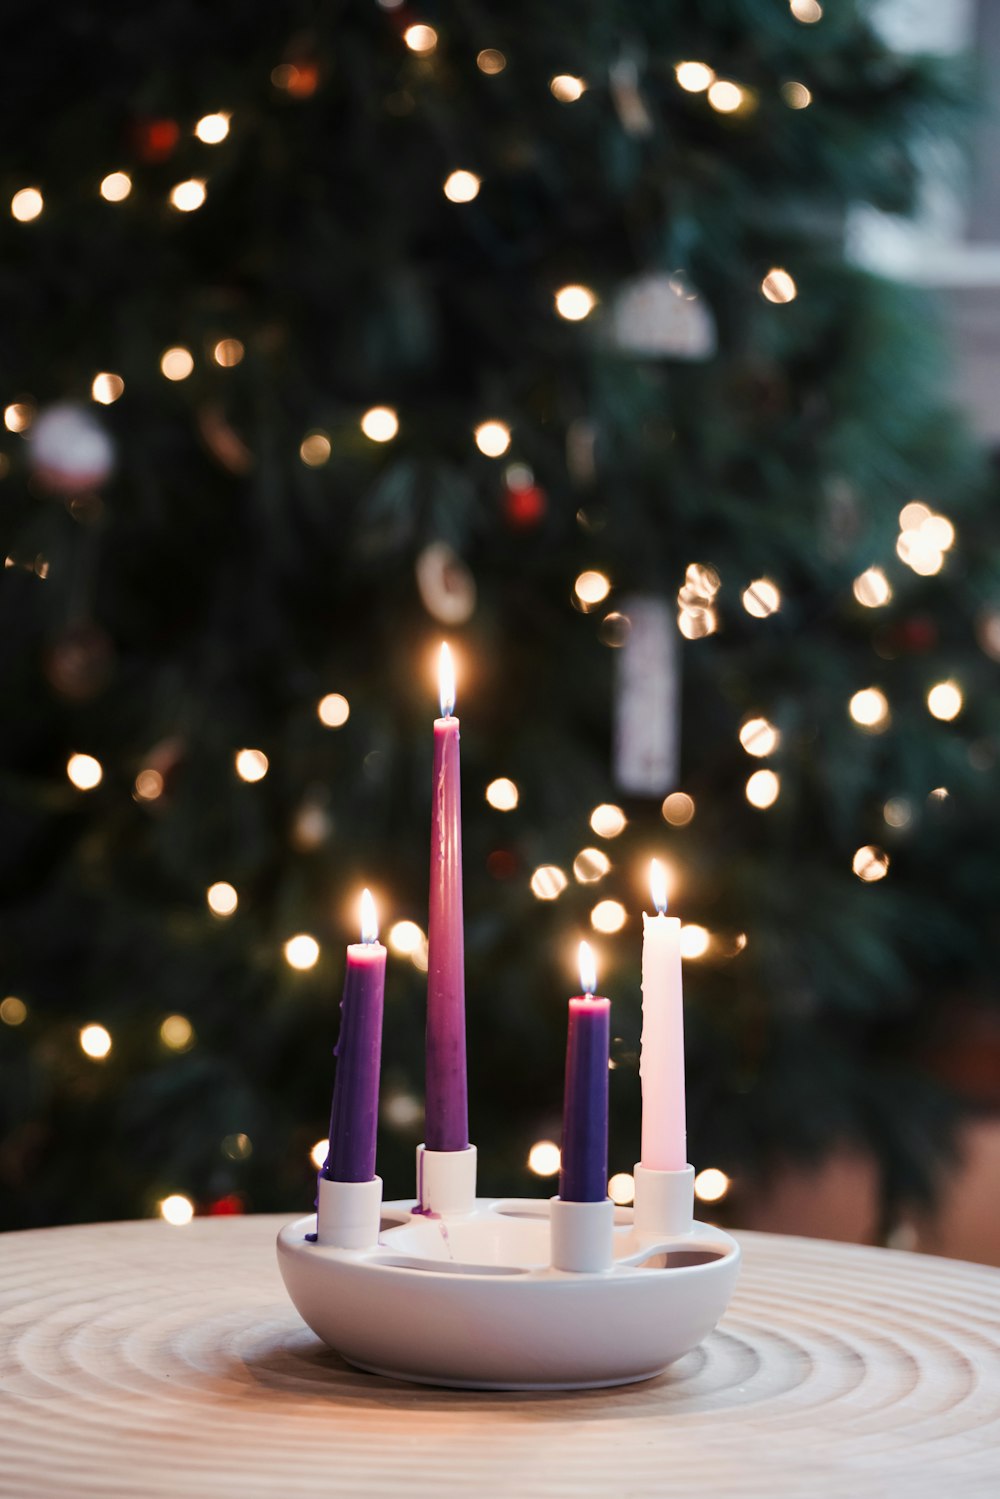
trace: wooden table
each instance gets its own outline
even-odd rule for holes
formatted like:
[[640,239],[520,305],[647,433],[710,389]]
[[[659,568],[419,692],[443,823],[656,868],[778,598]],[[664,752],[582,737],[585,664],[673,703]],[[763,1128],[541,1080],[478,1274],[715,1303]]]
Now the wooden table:
[[747,1233],[743,1274],[730,1312],[707,1342],[655,1381],[628,1388],[568,1394],[465,1393],[405,1385],[354,1372],[316,1340],[288,1303],[276,1269],[273,1242],[283,1218],[199,1219],[183,1229],[152,1221],[38,1231],[0,1236],[0,1494],[14,1498],[263,1496],[393,1496],[546,1499],[735,1496],[858,1499],[996,1499],[1000,1492],[1000,1270],[867,1248]]

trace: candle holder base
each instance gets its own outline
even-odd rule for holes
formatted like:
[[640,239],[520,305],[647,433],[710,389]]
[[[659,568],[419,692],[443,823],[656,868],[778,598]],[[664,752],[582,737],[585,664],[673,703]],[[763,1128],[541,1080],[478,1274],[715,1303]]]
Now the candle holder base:
[[369,1372],[418,1383],[485,1389],[558,1390],[626,1384],[652,1378],[701,1342],[726,1310],[737,1276],[741,1250],[731,1236],[709,1225],[693,1223],[689,1232],[654,1240],[636,1234],[631,1209],[615,1209],[613,1264],[609,1270],[575,1272],[553,1269],[549,1201],[478,1198],[472,1212],[459,1217],[427,1217],[412,1200],[384,1203],[378,1242],[365,1249],[344,1249],[311,1241],[316,1217],[303,1217],[285,1227],[278,1236],[278,1263],[291,1299],[307,1324],[348,1362]]

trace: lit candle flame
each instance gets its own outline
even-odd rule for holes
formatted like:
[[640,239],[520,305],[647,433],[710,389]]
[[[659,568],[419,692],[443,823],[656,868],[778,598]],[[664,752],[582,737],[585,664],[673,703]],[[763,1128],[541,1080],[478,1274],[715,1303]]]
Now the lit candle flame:
[[442,717],[451,717],[454,712],[456,697],[454,665],[448,643],[442,643],[440,656],[439,673],[439,688],[441,713]]
[[378,936],[378,926],[377,915],[374,901],[370,891],[366,887],[361,894],[361,928],[362,942],[369,945],[377,942]]
[[655,857],[651,860],[650,875],[650,886],[653,902],[658,913],[665,914],[668,906],[667,877],[665,866]]
[[595,993],[597,982],[595,957],[590,946],[586,941],[581,941],[579,948],[579,968],[581,988],[586,995],[591,996]]

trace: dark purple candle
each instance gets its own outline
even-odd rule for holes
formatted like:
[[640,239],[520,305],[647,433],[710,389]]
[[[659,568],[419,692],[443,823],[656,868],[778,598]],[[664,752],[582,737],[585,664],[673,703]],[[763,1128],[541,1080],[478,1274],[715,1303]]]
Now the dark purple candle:
[[370,1182],[375,1175],[376,1144],[386,949],[379,943],[374,904],[367,889],[362,896],[362,943],[348,946],[346,975],[342,1001],[340,1031],[335,1051],[337,1061],[331,1115],[329,1152],[322,1174],[328,1179],[345,1182]]
[[435,720],[428,941],[428,986],[426,1043],[426,1110],[425,1143],[427,1150],[445,1152],[465,1150],[469,1144],[466,1064],[459,721],[454,715],[455,693],[451,658],[447,645],[442,645],[440,686],[442,718]]
[[566,1065],[563,1131],[559,1196],[564,1201],[587,1202],[604,1200],[607,1196],[608,1118],[608,1073],[610,1026],[610,1000],[594,996],[596,981],[592,954],[587,942],[580,945],[581,984],[585,993],[570,999]]

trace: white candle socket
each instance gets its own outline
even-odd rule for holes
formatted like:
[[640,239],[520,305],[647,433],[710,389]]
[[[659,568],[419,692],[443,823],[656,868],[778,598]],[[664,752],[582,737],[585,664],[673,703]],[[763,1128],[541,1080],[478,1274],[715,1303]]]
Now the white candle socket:
[[318,1180],[316,1231],[318,1244],[351,1250],[367,1250],[378,1244],[384,1182],[377,1175],[368,1182],[342,1182],[329,1180],[321,1175]]
[[688,1165],[679,1170],[654,1170],[637,1163],[634,1168],[634,1211],[633,1218],[635,1233],[642,1241],[691,1234],[693,1227],[695,1167]]
[[469,1145],[466,1150],[444,1152],[430,1151],[422,1144],[417,1147],[417,1197],[420,1212],[442,1216],[458,1216],[472,1213],[476,1204],[477,1170],[477,1153],[475,1145]]
[[612,1200],[588,1202],[565,1201],[557,1196],[550,1201],[551,1263],[553,1269],[578,1273],[610,1271],[614,1262],[614,1232],[615,1210]]

